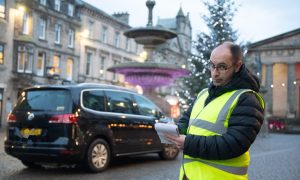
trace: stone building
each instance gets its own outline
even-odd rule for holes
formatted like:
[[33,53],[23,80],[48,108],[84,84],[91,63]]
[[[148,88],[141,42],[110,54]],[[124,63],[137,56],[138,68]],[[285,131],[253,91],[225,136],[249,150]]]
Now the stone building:
[[11,68],[13,64],[11,60],[12,55],[13,51],[13,41],[12,43],[13,36],[12,25],[14,21],[14,17],[17,10],[10,8],[14,6],[14,2],[12,1],[0,1],[0,78],[0,128],[1,126],[1,119],[5,119],[6,115],[12,107],[12,103],[9,96],[5,95],[9,93],[8,89],[9,85],[8,83],[10,79],[9,75],[11,71]]
[[[0,2],[0,113],[0,126],[6,124],[5,120],[8,114],[17,100],[18,95],[24,88],[35,85],[92,82],[96,83],[115,84],[139,90],[139,87],[133,86],[125,82],[123,76],[106,71],[107,68],[119,63],[134,61],[143,61],[143,47],[137,44],[133,39],[127,38],[122,33],[131,28],[128,24],[129,18],[129,13],[117,13],[110,15],[95,7],[81,0],[5,0]],[[157,48],[157,61],[166,61],[182,66],[186,66],[186,62],[191,46],[191,28],[188,15],[185,17],[181,9],[175,19],[160,19],[157,25],[176,31],[178,33],[178,37]],[[165,88],[164,93],[172,91],[178,83],[171,88]]]
[[300,98],[299,94],[300,74],[300,29],[296,29],[264,40],[253,43],[250,46],[247,55],[247,59],[254,72],[260,77],[262,86],[265,91],[264,97],[266,104],[266,110],[267,116],[272,116],[292,118],[299,118],[300,114]]
[[106,71],[107,68],[120,63],[135,61],[139,61],[141,59],[140,54],[143,50],[142,46],[137,44],[133,39],[127,38],[123,35],[123,32],[131,28],[128,24],[129,20],[129,13],[116,13],[112,15],[109,15],[101,10],[87,3],[83,2],[78,9],[81,15],[81,22],[82,26],[81,30],[80,51],[80,58],[78,70],[79,70],[79,82],[89,82],[109,84],[114,84],[129,87],[131,86],[124,82],[124,76]]
[[10,1],[0,1],[5,3],[5,18],[1,22],[0,30],[5,29],[5,33],[1,33],[1,39],[4,51],[4,63],[1,64],[0,71],[1,75],[0,86],[3,100],[2,105],[2,121],[6,117],[12,106],[16,101],[19,92],[24,88],[35,85],[48,84],[60,84],[67,82],[77,81],[77,71],[79,56],[79,31],[81,26],[79,17],[77,11],[77,1],[73,0],[14,0]]

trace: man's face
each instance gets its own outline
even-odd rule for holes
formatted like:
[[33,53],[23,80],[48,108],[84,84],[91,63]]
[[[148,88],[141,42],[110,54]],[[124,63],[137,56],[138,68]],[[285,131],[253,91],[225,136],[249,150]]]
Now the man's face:
[[238,72],[241,65],[241,61],[240,61],[236,63],[233,62],[232,57],[230,50],[228,46],[221,45],[213,50],[211,54],[210,61],[210,68],[212,81],[215,86],[223,86],[229,83],[236,71],[237,72]]

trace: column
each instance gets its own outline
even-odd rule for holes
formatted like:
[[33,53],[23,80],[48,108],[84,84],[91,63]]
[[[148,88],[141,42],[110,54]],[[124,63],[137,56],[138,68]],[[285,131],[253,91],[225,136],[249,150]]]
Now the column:
[[288,83],[287,90],[288,94],[287,103],[288,104],[287,115],[289,117],[294,118],[296,114],[295,113],[296,106],[295,91],[295,89],[296,91],[294,82],[295,80],[295,63],[288,63]]
[[267,91],[264,97],[265,101],[266,109],[265,108],[267,115],[272,115],[273,111],[273,65],[275,64],[271,63],[266,63],[266,87]]

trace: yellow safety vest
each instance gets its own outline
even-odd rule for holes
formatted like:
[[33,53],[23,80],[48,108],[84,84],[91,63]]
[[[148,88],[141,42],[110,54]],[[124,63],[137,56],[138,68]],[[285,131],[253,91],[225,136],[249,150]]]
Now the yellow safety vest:
[[[186,134],[205,136],[221,135],[226,133],[228,125],[228,121],[234,108],[236,105],[241,94],[247,92],[251,92],[255,94],[261,105],[264,109],[264,102],[261,96],[257,93],[249,89],[244,89],[236,90],[229,92],[225,93],[218,97],[213,100],[205,106],[204,105],[206,100],[208,96],[208,89],[205,89],[199,93],[196,101],[194,105],[190,116],[189,127]],[[248,176],[247,171],[250,161],[249,151],[248,151],[241,155],[241,156],[230,159],[224,160],[208,160],[200,158],[194,158],[184,154],[182,165],[180,169],[180,175],[179,179],[182,180],[184,173],[189,180],[218,180],[222,179],[227,180],[245,180]]]

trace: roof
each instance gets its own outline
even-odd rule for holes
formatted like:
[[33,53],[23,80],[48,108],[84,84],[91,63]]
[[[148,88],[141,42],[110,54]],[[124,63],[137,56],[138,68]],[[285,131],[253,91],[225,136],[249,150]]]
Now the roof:
[[119,19],[107,13],[100,9],[99,9],[92,5],[82,0],[77,0],[81,2],[79,3],[81,6],[94,11],[97,13],[98,13],[104,16],[117,22],[121,24],[129,27],[132,27],[130,26]]
[[277,35],[263,40],[255,42],[250,44],[249,46],[250,50],[252,48],[254,48],[267,44],[277,41],[300,34],[300,28],[293,30],[288,32]]

